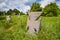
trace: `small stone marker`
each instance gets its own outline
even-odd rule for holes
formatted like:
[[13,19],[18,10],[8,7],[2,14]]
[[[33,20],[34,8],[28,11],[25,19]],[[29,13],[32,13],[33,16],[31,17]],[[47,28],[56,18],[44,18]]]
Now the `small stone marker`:
[[27,29],[27,33],[31,34],[38,33],[39,29],[40,29],[41,19],[41,17],[39,20],[35,20],[41,15],[42,12],[30,12],[29,15],[26,28]]
[[6,16],[6,20],[9,21],[11,19],[10,16]]

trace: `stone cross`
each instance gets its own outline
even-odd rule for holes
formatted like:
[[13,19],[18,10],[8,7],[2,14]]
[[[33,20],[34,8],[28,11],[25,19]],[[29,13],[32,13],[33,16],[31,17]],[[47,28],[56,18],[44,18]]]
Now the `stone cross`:
[[40,29],[41,19],[41,17],[38,21],[38,18],[41,14],[43,12],[30,12],[29,15],[26,28],[27,29],[27,33],[31,34],[38,33],[39,29]]

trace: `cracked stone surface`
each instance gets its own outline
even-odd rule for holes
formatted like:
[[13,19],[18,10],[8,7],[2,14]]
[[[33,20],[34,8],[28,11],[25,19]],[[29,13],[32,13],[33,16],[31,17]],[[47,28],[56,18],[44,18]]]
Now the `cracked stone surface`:
[[35,20],[41,15],[42,12],[30,12],[29,15],[26,28],[28,29],[27,32],[27,33],[31,34],[38,33],[39,29],[40,29],[41,19],[41,17],[39,20]]

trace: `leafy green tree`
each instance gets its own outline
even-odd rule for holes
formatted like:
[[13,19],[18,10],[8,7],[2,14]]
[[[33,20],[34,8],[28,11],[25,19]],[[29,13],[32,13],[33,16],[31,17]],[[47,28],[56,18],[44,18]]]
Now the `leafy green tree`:
[[58,16],[58,13],[59,9],[57,5],[55,4],[57,3],[51,3],[49,4],[44,8],[43,13],[42,15],[47,16]]
[[14,15],[24,15],[26,14],[22,12],[17,9],[15,9],[12,11],[16,14]]
[[11,10],[13,9],[9,9],[6,14],[7,15],[25,15],[25,13],[19,11],[19,10],[15,8],[16,9]]
[[5,15],[7,13],[4,11],[0,11],[0,15]]
[[29,15],[30,10],[29,9],[26,13],[26,15]]
[[58,15],[60,15],[60,8],[58,11]]
[[12,15],[13,10],[11,9],[9,9],[6,14],[7,15]]
[[39,3],[35,2],[33,3],[32,4],[30,12],[31,11],[35,11],[33,12],[38,11],[42,11],[42,8],[41,8]]
[[15,9],[14,8],[13,13],[15,13],[15,15],[17,15],[21,12],[17,9]]
[[21,12],[20,11],[20,15],[25,15],[25,13]]
[[4,13],[0,11],[0,15],[2,15]]
[[7,15],[17,15],[21,12],[19,10],[15,9],[11,10],[13,9],[9,9],[7,12]]

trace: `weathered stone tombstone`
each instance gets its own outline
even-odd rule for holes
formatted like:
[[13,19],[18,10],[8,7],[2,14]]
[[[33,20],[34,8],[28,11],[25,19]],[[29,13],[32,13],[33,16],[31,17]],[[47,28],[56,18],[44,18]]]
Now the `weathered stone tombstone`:
[[20,18],[20,12],[18,15],[18,18]]
[[41,19],[41,17],[38,21],[38,18],[41,14],[43,12],[30,12],[29,15],[26,28],[27,29],[27,33],[31,34],[38,33],[39,29],[40,29]]
[[11,19],[9,15],[7,17],[6,15],[6,20],[9,21]]

